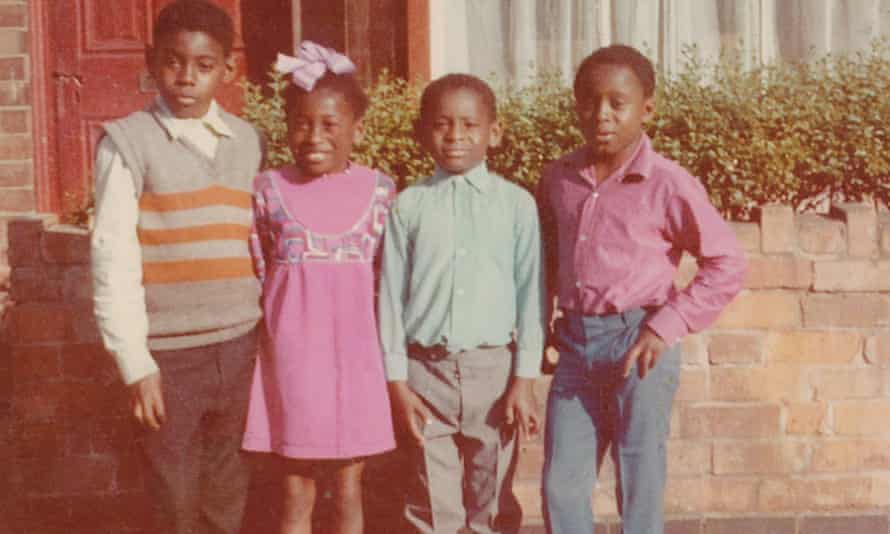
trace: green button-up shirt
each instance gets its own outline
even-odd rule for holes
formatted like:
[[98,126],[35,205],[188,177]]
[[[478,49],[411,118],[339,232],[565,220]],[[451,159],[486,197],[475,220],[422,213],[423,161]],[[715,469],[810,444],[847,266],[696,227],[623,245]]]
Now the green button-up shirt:
[[407,344],[413,342],[426,346],[444,344],[452,352],[483,346],[505,345],[515,338],[517,348],[513,373],[521,377],[538,377],[543,345],[543,294],[540,235],[536,203],[527,191],[488,171],[484,163],[462,175],[450,175],[439,169],[432,176],[402,192],[396,200],[386,225],[378,315],[387,377],[391,381],[407,379]]

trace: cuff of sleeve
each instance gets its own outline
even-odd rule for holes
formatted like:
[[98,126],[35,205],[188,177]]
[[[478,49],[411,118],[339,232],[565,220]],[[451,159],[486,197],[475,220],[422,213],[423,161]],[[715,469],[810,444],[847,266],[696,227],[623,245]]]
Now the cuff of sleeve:
[[384,364],[387,381],[403,381],[407,380],[407,355],[403,353],[387,353],[384,357]]
[[118,365],[124,383],[128,385],[132,384],[160,370],[147,348],[138,351],[126,352],[119,352],[114,355]]
[[535,351],[517,350],[514,363],[514,376],[521,378],[536,378],[540,376],[541,361],[543,355],[542,350]]
[[668,305],[665,305],[652,315],[646,324],[652,330],[669,346],[673,345],[682,337],[688,333],[688,328],[681,315]]

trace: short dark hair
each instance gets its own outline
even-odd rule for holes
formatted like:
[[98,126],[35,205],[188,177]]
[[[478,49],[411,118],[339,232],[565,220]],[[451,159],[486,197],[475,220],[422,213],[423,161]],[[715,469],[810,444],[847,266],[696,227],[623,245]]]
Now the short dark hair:
[[153,43],[155,47],[165,37],[184,31],[202,32],[208,35],[221,45],[226,56],[230,55],[233,47],[234,37],[234,24],[228,13],[217,5],[207,0],[175,0],[160,11],[154,25],[153,34]]
[[[329,90],[340,94],[352,110],[356,119],[363,117],[369,105],[369,100],[356,76],[350,73],[338,74],[328,71],[318,79],[313,87],[312,92],[320,90]],[[294,84],[289,84],[284,94],[288,114],[293,110],[298,98],[310,92]]]
[[447,93],[461,89],[466,89],[476,94],[481,100],[484,108],[490,115],[491,120],[495,120],[497,116],[497,107],[495,94],[488,84],[476,76],[456,73],[457,74],[448,74],[437,79],[428,84],[421,95],[419,121],[424,122],[440,99]]
[[573,90],[576,100],[583,89],[582,85],[587,72],[598,66],[605,65],[621,66],[628,67],[635,75],[641,84],[646,98],[653,96],[655,91],[655,73],[654,68],[650,60],[636,49],[626,45],[615,44],[610,46],[599,48],[582,61],[577,70],[573,86]]

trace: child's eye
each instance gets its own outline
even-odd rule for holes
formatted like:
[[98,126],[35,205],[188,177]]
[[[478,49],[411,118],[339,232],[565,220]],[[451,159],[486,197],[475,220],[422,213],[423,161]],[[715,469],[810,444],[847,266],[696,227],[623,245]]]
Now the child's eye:
[[201,62],[198,66],[201,71],[204,72],[208,72],[212,71],[215,67],[215,64],[211,62]]

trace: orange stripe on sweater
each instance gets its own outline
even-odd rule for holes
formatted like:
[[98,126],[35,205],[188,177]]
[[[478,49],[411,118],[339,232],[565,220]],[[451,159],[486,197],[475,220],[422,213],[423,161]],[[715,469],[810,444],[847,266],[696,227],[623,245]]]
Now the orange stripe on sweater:
[[245,241],[249,238],[250,227],[245,225],[231,224],[211,224],[182,228],[155,230],[138,229],[139,242],[144,245],[155,245],[176,244],[216,240],[240,240]]
[[194,260],[155,262],[147,262],[143,264],[143,283],[148,284],[164,284],[190,282],[197,282],[248,277],[254,277],[252,262],[249,258],[221,258],[219,259]]
[[218,186],[213,186],[205,189],[181,193],[142,193],[138,204],[141,210],[153,212],[163,212],[193,209],[217,205],[227,205],[247,209],[251,209],[251,196],[249,192]]

